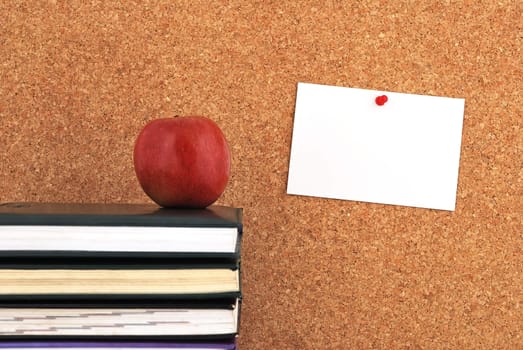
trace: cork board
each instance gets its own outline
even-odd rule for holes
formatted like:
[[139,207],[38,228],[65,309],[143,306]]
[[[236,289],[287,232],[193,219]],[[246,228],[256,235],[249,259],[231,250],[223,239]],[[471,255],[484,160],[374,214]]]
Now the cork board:
[[[521,1],[421,1],[417,2],[341,1],[258,2],[244,1],[148,1],[140,2],[56,1],[4,1],[0,2],[0,201],[149,202],[137,183],[131,161],[134,138],[147,121],[164,116],[198,114],[209,116],[221,126],[228,139],[233,154],[232,179],[218,203],[245,208],[245,233],[242,259],[244,294],[240,342],[241,349],[523,349],[522,103],[521,90],[523,81]],[[456,210],[452,212],[286,195],[286,186],[297,81],[412,93],[466,98]]]

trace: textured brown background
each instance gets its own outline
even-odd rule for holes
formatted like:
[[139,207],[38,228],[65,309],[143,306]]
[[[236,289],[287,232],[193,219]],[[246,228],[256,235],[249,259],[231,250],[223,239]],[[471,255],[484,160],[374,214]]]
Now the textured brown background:
[[[523,349],[522,104],[522,1],[273,1],[70,1],[0,1],[0,201],[149,202],[137,183],[131,162],[134,137],[148,120],[176,114],[204,114],[215,120],[227,135],[233,155],[232,179],[218,203],[245,208],[245,229],[243,257],[245,295],[240,343],[242,349]],[[297,81],[466,98],[466,103],[456,212],[450,212],[285,195]]]

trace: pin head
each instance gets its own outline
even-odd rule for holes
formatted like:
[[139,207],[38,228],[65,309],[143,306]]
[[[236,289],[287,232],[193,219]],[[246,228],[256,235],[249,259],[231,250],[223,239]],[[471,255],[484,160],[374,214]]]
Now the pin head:
[[388,101],[388,97],[386,95],[376,96],[375,102],[378,106],[382,106]]

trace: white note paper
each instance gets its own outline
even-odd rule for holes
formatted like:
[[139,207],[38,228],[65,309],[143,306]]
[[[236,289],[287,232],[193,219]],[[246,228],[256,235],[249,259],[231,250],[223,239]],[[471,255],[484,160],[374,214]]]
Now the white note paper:
[[[288,194],[301,195],[447,210],[455,210],[464,107],[464,99],[410,94],[303,83],[298,83],[287,189]],[[386,94],[388,100],[382,107],[376,104],[375,97]]]

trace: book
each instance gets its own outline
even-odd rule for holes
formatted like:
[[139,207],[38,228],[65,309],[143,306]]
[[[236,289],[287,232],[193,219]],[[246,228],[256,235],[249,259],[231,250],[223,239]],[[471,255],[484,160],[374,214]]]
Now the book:
[[0,349],[33,350],[36,348],[41,349],[72,350],[152,350],[181,350],[185,349],[200,350],[236,350],[236,345],[234,341],[220,342],[203,342],[199,341],[193,342],[152,341],[144,342],[128,342],[88,341],[79,342],[75,341],[9,341],[7,342],[0,342]]
[[2,257],[26,258],[31,257],[135,257],[146,258],[199,257],[238,259],[242,232],[242,209],[214,205],[204,209],[170,209],[147,204],[91,204],[69,203],[2,203],[0,207],[0,253]]
[[211,307],[183,308],[175,308],[167,306],[145,307],[141,306],[121,307],[108,306],[96,307],[36,307],[35,305],[23,307],[0,307],[0,338],[41,337],[176,337],[234,337],[238,331],[238,322],[239,300],[235,304]]
[[166,209],[151,205],[116,204],[18,203],[0,204],[0,344],[11,343],[6,348],[29,348],[39,347],[71,349],[154,349],[164,347],[170,349],[236,349],[235,340],[238,334],[241,299],[240,252],[242,229],[242,209],[219,206],[212,206],[206,209]]
[[153,263],[134,262],[126,264],[121,261],[117,264],[102,262],[95,264],[75,263],[71,261],[66,264],[62,263],[51,264],[47,263],[40,264],[19,262],[15,263],[0,262],[0,300],[55,299],[109,299],[130,298],[134,299],[153,298],[173,299],[206,298],[235,298],[240,297],[240,277],[239,266],[234,264],[218,264],[194,263],[186,266],[174,263],[158,265]]

